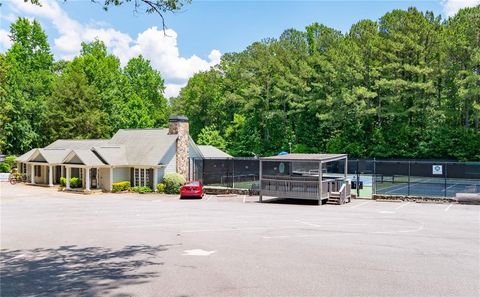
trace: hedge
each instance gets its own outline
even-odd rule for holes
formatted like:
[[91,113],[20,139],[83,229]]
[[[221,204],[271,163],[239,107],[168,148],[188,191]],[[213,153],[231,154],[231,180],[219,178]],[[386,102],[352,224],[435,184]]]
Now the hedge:
[[130,188],[131,191],[139,193],[147,193],[152,192],[152,189],[148,186],[138,186]]
[[129,190],[131,186],[130,182],[128,181],[121,181],[112,184],[112,192],[115,192]]
[[169,173],[164,176],[163,182],[165,185],[165,193],[170,194],[178,194],[180,191],[180,187],[185,184],[185,180],[183,176],[177,173]]
[[[75,177],[71,177],[73,178],[70,178],[70,188],[77,188],[81,187],[82,183],[82,182],[79,178]],[[66,187],[66,179],[65,177],[61,177],[60,180],[60,184],[62,187]]]

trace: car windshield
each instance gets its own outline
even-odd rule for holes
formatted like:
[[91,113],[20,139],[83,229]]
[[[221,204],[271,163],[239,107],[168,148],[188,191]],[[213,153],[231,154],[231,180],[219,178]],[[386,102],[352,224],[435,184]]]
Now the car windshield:
[[197,181],[190,181],[192,182],[188,182],[184,185],[189,186],[199,186],[199,182]]

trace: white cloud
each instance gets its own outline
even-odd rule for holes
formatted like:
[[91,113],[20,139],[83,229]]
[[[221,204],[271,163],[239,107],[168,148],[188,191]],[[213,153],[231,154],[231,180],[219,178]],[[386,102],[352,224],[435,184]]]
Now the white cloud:
[[167,98],[174,97],[178,95],[181,89],[182,88],[186,85],[184,84],[180,84],[169,83],[165,84],[165,89],[164,93]]
[[472,7],[480,4],[480,0],[444,0],[442,2],[444,13],[449,17],[454,15],[461,9],[467,7]]
[[[178,95],[179,90],[185,85],[190,77],[197,72],[206,70],[220,62],[221,53],[215,49],[211,51],[206,60],[194,55],[190,57],[181,57],[177,43],[177,33],[169,28],[165,33],[156,27],[149,28],[142,32],[134,39],[129,35],[112,28],[105,27],[105,23],[93,22],[89,24],[82,24],[71,18],[66,13],[55,0],[42,0],[42,7],[35,6],[22,0],[12,0],[12,9],[20,15],[27,15],[45,19],[52,23],[59,35],[54,41],[53,51],[57,58],[69,60],[74,58],[79,52],[83,41],[89,42],[97,39],[102,40],[110,51],[120,59],[122,66],[126,64],[130,58],[141,55],[150,60],[153,67],[159,70],[166,82],[165,96],[169,97]],[[0,45],[3,45],[2,33],[0,31]]]
[[12,42],[11,41],[9,36],[9,32],[5,30],[0,28],[0,50],[3,51],[8,50],[6,49],[10,48]]

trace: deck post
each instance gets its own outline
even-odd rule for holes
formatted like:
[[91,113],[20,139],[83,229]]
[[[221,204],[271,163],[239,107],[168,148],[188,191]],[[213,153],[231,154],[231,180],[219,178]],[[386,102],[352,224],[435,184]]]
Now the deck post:
[[346,156],[345,159],[344,174],[345,184],[347,180],[348,168],[348,156]]
[[260,158],[259,163],[260,161],[259,168],[259,202],[261,203],[263,202],[262,191],[262,161]]

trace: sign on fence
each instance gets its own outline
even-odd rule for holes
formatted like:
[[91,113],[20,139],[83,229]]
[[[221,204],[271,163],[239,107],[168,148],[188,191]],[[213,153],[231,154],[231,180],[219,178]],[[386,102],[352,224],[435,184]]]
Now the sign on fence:
[[443,166],[441,165],[432,165],[432,174],[435,175],[442,175],[443,173]]

